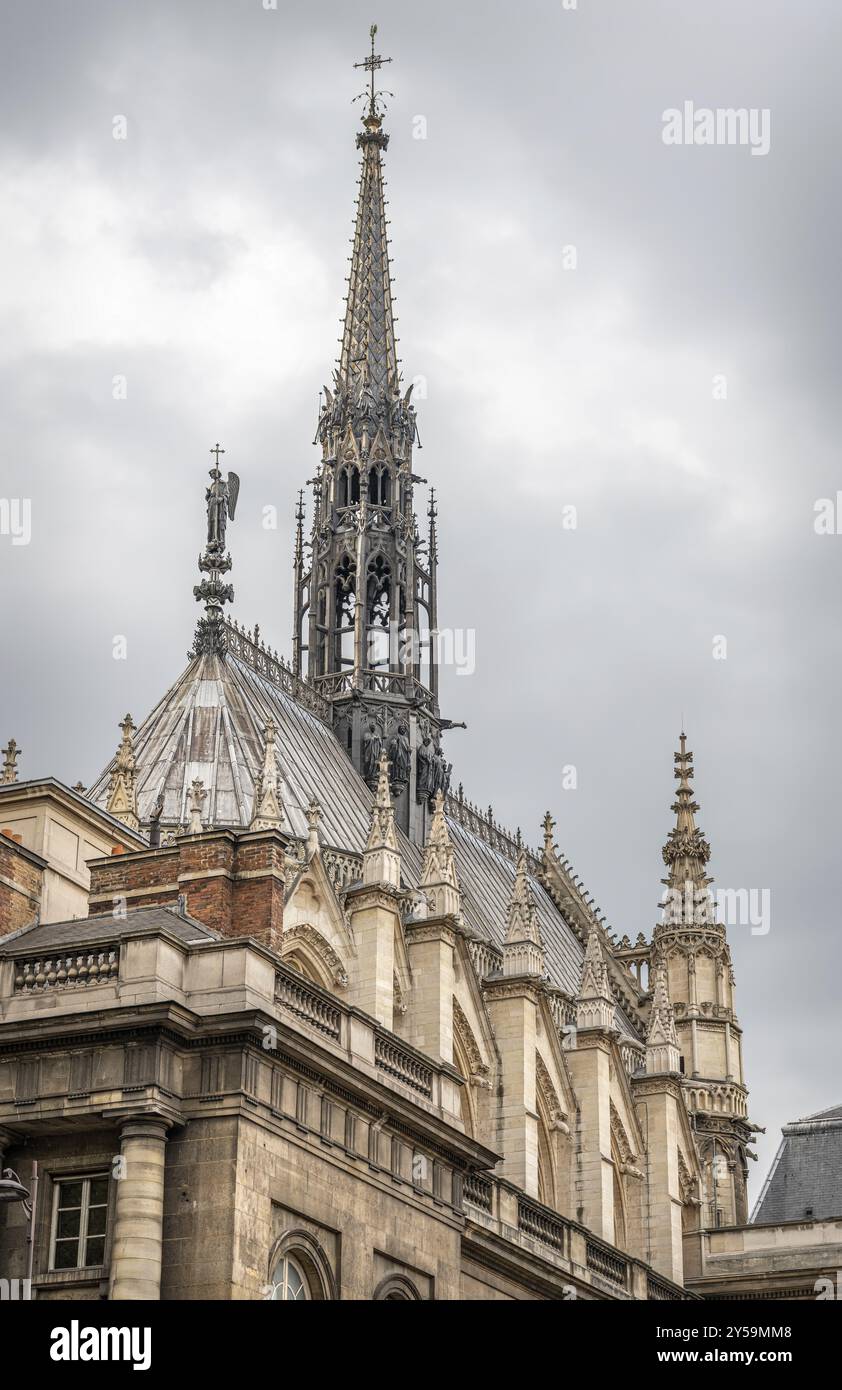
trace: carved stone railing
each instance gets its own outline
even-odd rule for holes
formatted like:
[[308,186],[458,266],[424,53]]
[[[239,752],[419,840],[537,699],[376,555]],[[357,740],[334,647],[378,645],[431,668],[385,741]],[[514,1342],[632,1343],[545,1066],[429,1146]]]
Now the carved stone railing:
[[647,1296],[649,1300],[672,1301],[682,1301],[682,1295],[673,1287],[661,1281],[650,1273],[647,1277]]
[[[516,862],[521,847],[516,836],[512,835],[495,821],[491,806],[487,811],[483,811],[465,798],[460,787],[458,792],[447,794],[445,807],[447,814],[490,846],[506,855],[512,862]],[[537,859],[531,851],[527,851],[528,855],[530,873],[537,874],[539,866]]]
[[551,1213],[547,1210],[521,1197],[518,1201],[518,1229],[565,1256],[569,1250],[569,1227],[563,1219]]
[[627,1261],[614,1252],[588,1239],[586,1246],[586,1262],[587,1268],[619,1286],[625,1288],[627,1284],[628,1274],[628,1265]]
[[275,996],[278,1003],[314,1028],[337,1041],[340,1039],[342,1010],[332,1004],[318,991],[310,988],[291,972],[284,969],[276,974]]
[[283,658],[265,646],[259,635],[258,626],[250,633],[231,620],[226,620],[225,627],[227,649],[257,673],[268,680],[326,723],[331,723],[331,712],[329,703],[315,687],[295,674]]
[[575,1026],[577,1017],[576,1002],[560,990],[554,989],[548,991],[548,1000],[551,1013],[556,1029],[560,1034],[570,1027]]
[[471,1173],[466,1176],[464,1186],[464,1201],[489,1214],[492,1209],[493,1186],[490,1180],[476,1173]]
[[320,695],[328,700],[354,692],[391,695],[399,695],[425,708],[432,708],[434,704],[433,694],[412,675],[376,669],[367,669],[357,672],[346,670],[314,677],[314,684]]
[[634,1075],[645,1067],[645,1045],[637,1044],[626,1040],[620,1044],[620,1051],[626,1072],[630,1076]]
[[502,968],[502,952],[490,942],[480,938],[471,938],[468,943],[470,955],[478,978],[482,979],[490,975],[499,973]]
[[363,862],[361,856],[344,851],[331,848],[322,848],[321,857],[334,888],[337,892],[341,892],[351,884],[359,881],[362,877]]
[[433,1070],[412,1053],[396,1044],[391,1038],[377,1031],[375,1035],[375,1066],[430,1100],[432,1098],[433,1082]]
[[119,947],[115,945],[102,948],[87,949],[83,947],[68,953],[60,953],[47,957],[17,961],[15,965],[14,993],[33,993],[50,990],[74,989],[112,982],[117,978],[119,970]]

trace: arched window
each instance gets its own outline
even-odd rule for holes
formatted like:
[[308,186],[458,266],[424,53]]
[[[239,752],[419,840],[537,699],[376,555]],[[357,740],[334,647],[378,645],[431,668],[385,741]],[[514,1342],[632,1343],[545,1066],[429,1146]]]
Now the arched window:
[[270,1301],[293,1300],[335,1300],[338,1296],[334,1275],[329,1261],[320,1243],[308,1231],[301,1229],[288,1232],[275,1243],[269,1262],[269,1282],[272,1287]]
[[291,1255],[286,1255],[280,1260],[273,1274],[273,1292],[271,1296],[271,1301],[294,1300],[302,1301],[311,1298],[306,1277],[302,1269]]
[[409,1278],[401,1274],[392,1274],[383,1279],[374,1291],[373,1301],[422,1301],[421,1295],[416,1287]]

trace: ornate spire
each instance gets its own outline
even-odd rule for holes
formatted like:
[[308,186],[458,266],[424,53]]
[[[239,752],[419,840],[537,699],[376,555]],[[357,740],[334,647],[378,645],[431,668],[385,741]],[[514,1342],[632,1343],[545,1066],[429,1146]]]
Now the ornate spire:
[[198,622],[190,657],[204,653],[212,655],[222,654],[225,649],[225,636],[223,610],[224,604],[233,600],[234,594],[233,585],[223,582],[223,577],[232,567],[231,555],[225,549],[227,522],[234,519],[240,484],[239,476],[230,471],[225,480],[219,468],[219,456],[226,451],[217,443],[210,451],[216,461],[209,473],[211,481],[206,490],[207,522],[207,540],[205,549],[198,562],[199,571],[207,576],[193,590],[196,600],[205,602],[205,614]]
[[276,751],[276,727],[273,720],[269,719],[264,728],[264,738],[265,742],[263,763],[255,788],[252,818],[249,826],[250,830],[280,829],[282,822],[283,813],[279,790]]
[[385,753],[381,753],[378,765],[378,779],[369,834],[363,857],[363,880],[365,884],[384,883],[397,888],[400,884],[400,856],[389,779],[389,763]]
[[431,915],[461,917],[461,897],[455,862],[454,849],[452,844],[444,811],[444,796],[440,790],[435,795],[433,816],[425,848],[419,888],[427,898]]
[[598,927],[593,923],[589,932],[583,964],[582,980],[577,1001],[577,1028],[590,1028],[613,1029],[615,1017],[614,1002]]
[[2,774],[2,783],[7,784],[17,782],[17,760],[21,753],[15,739],[11,738],[3,750],[4,760]]
[[675,1024],[674,1012],[669,998],[666,973],[662,965],[656,971],[646,1045],[646,1072],[652,1074],[667,1072],[677,1073],[680,1069],[680,1059]]
[[[387,149],[389,137],[382,129],[382,111],[374,75],[384,62],[391,62],[374,53],[375,25],[372,30],[372,53],[359,66],[371,72],[370,89],[363,95],[368,104],[362,119],[364,130],[357,133],[356,142],[362,154],[346,308],[336,380],[336,397],[327,389],[321,424],[328,421],[345,429],[350,421],[357,435],[367,422],[372,437],[379,423],[388,429],[400,412],[399,391],[400,379],[394,323],[381,153]],[[407,394],[405,414],[409,411]]]
[[136,729],[129,713],[119,725],[122,735],[111,775],[106,811],[132,830],[139,830],[135,781],[136,775],[136,765],[133,742]]
[[674,755],[675,767],[674,775],[678,782],[676,799],[671,806],[677,819],[662,850],[664,862],[668,869],[668,877],[662,880],[666,887],[663,922],[671,927],[682,926],[714,925],[715,918],[709,886],[712,880],[706,873],[706,866],[710,857],[710,846],[695,823],[695,814],[700,808],[694,799],[691,781],[693,774],[693,754],[686,749],[686,733],[680,734],[680,750]]
[[503,975],[544,975],[544,955],[535,902],[529,882],[526,850],[521,849],[518,856],[514,886],[508,910],[507,931],[503,949]]

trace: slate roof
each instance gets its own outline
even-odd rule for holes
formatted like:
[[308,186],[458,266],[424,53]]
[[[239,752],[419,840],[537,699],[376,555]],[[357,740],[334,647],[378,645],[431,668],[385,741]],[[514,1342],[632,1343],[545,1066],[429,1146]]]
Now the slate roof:
[[752,1216],[752,1224],[762,1224],[842,1217],[842,1104],[785,1125],[782,1131],[782,1141]]
[[0,958],[48,954],[81,944],[95,946],[112,944],[124,936],[142,931],[152,933],[164,930],[186,943],[221,939],[219,933],[190,917],[164,907],[130,909],[123,917],[117,918],[107,915],[73,919],[69,921],[30,925],[0,939]]
[[[255,784],[263,758],[263,729],[270,716],[276,723],[280,786],[284,810],[283,829],[300,839],[307,836],[306,808],[314,795],[321,806],[320,837],[323,845],[361,855],[368,834],[373,796],[326,722],[292,694],[230,650],[223,656],[197,655],[137,731],[134,739],[138,812],[142,822],[147,820],[161,790],[164,794],[163,822],[174,826],[188,821],[187,799],[191,780],[200,778],[208,792],[204,818],[209,825],[243,827],[249,824]],[[448,823],[454,844],[466,925],[475,933],[502,947],[515,875],[515,859],[451,816]],[[536,903],[548,970],[552,981],[571,996],[578,992],[584,951],[581,941],[535,875],[529,879]],[[415,887],[421,874],[422,850],[400,834],[402,866],[407,885]],[[104,808],[107,801],[111,763],[88,791],[89,798]],[[618,1008],[618,1027],[630,1038],[640,1035]]]

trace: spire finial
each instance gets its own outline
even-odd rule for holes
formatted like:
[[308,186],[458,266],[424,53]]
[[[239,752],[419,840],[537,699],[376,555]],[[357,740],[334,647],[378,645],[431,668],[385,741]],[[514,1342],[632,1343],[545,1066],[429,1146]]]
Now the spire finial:
[[384,58],[375,53],[375,39],[378,29],[377,25],[373,24],[370,29],[371,52],[362,62],[353,64],[355,69],[363,68],[370,73],[370,80],[369,89],[360,96],[368,99],[369,104],[366,122],[371,121],[379,124],[381,119],[381,113],[378,109],[377,102],[378,97],[385,95],[393,96],[391,92],[378,92],[375,88],[375,74],[385,63],[391,63],[392,58]]
[[279,781],[276,750],[276,726],[271,717],[264,726],[264,754],[262,766],[256,782],[252,818],[249,825],[250,830],[280,829],[282,823],[283,811],[279,788]]
[[233,585],[224,583],[222,578],[231,568],[231,558],[225,547],[227,522],[234,519],[240,484],[239,476],[231,471],[224,480],[219,467],[219,457],[226,452],[217,442],[209,451],[214,457],[214,465],[209,472],[211,481],[206,489],[207,537],[205,549],[198,562],[199,570],[206,576],[193,590],[196,601],[205,601],[205,616],[198,621],[191,657],[201,654],[220,655],[225,651],[225,638],[223,606],[234,599]]
[[672,926],[679,925],[696,926],[715,922],[706,866],[710,857],[710,847],[694,819],[699,807],[694,798],[692,780],[694,773],[692,752],[688,750],[686,734],[682,731],[679,740],[679,749],[674,756],[674,776],[678,783],[675,800],[671,805],[677,819],[661,852],[668,871],[664,909],[664,921]]
[[17,760],[21,752],[14,737],[10,739],[6,747],[2,750],[4,757],[2,776],[2,783],[7,784],[17,782]]
[[136,729],[130,714],[127,714],[118,726],[121,730],[121,740],[112,770],[106,807],[106,811],[131,829],[138,830],[139,826],[135,780],[136,776],[136,765],[133,740]]

